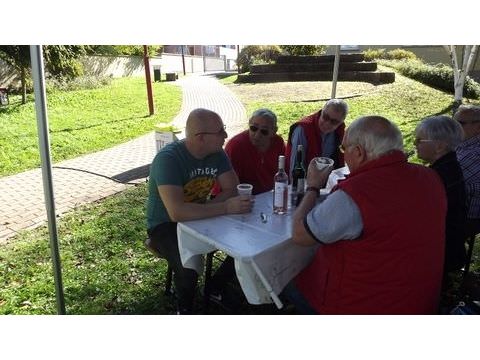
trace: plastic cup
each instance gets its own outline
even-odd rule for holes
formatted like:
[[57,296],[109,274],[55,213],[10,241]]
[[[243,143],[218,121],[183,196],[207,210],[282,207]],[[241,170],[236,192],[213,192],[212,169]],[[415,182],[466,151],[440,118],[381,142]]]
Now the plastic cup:
[[318,170],[322,170],[328,167],[333,167],[334,163],[333,159],[326,157],[315,157],[314,159],[316,166]]
[[251,196],[252,195],[253,185],[247,183],[237,184],[237,190],[239,195],[247,195]]

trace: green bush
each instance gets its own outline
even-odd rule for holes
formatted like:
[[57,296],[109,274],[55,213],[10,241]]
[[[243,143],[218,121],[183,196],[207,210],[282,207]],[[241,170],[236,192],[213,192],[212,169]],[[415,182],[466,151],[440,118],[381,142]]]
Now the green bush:
[[386,50],[384,49],[371,49],[369,48],[363,52],[365,61],[370,61],[378,59],[385,59]]
[[300,55],[321,55],[325,53],[327,46],[323,45],[280,45],[280,48],[289,55],[299,56]]
[[364,51],[364,55],[365,61],[369,61],[381,59],[390,60],[400,60],[405,59],[412,60],[416,60],[417,56],[412,52],[407,50],[401,49],[395,49],[388,51],[384,49],[368,49]]
[[279,46],[273,45],[248,45],[243,48],[240,52],[237,60],[237,64],[239,68],[241,73],[244,73],[250,71],[250,66],[254,64],[271,63],[275,61],[277,57],[281,54],[281,50]]
[[93,76],[82,76],[76,78],[72,80],[52,78],[46,81],[46,92],[50,93],[57,91],[73,91],[78,90],[93,89],[102,87],[111,84],[112,78],[108,76],[103,77]]
[[[453,70],[450,66],[443,64],[438,64],[434,65],[426,64],[419,60],[381,60],[380,64],[393,68],[400,72],[403,75],[438,89],[446,91],[450,93],[454,93],[454,75]],[[464,87],[464,96],[474,99],[480,99],[480,85],[471,78],[467,76]]]

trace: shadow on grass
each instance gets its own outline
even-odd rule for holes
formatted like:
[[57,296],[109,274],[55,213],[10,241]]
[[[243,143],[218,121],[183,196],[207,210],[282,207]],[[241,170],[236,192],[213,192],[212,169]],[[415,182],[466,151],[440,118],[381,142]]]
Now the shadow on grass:
[[49,129],[49,132],[52,133],[73,132],[73,131],[84,130],[88,129],[102,126],[108,124],[119,123],[129,121],[140,118],[147,118],[150,116],[148,115],[143,115],[145,116],[136,117],[132,117],[120,119],[117,119],[109,121],[105,121],[100,123],[88,125],[86,126],[67,128],[62,129],[54,130]]
[[454,112],[454,108],[455,110],[457,106],[455,101],[452,101],[450,105],[447,107],[435,113],[428,116],[437,116],[441,115],[446,114],[449,116],[453,116]]

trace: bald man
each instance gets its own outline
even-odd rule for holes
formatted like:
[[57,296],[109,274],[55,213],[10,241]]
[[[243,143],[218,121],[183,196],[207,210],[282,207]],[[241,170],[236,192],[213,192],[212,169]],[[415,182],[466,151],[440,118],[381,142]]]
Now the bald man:
[[306,246],[319,245],[313,260],[284,291],[284,295],[292,301],[301,313],[336,314],[433,314],[438,308],[444,258],[445,235],[446,197],[442,182],[432,169],[408,163],[403,150],[403,139],[398,127],[386,118],[372,115],[356,119],[347,129],[340,148],[350,169],[350,175],[338,184],[323,202],[317,204],[319,189],[324,187],[331,169],[317,170],[313,162],[309,165],[307,176],[308,187],[305,196],[293,215],[292,234],[293,242]]
[[[237,196],[236,185],[240,182],[222,148],[227,135],[224,124],[218,114],[210,110],[198,108],[192,111],[187,118],[185,139],[171,143],[162,148],[152,162],[149,179],[149,194],[147,208],[147,230],[149,237],[146,244],[153,252],[167,259],[174,272],[174,282],[177,295],[177,314],[192,314],[194,296],[198,274],[193,270],[182,267],[179,251],[176,226],[179,221],[193,220],[228,214],[238,214],[250,212],[252,207],[250,199],[243,196]],[[231,275],[231,271],[223,271],[222,266],[213,277],[211,283],[214,291],[226,281],[225,274]],[[222,191],[211,200],[211,190],[216,180],[220,184]],[[232,261],[224,263],[231,267]]]

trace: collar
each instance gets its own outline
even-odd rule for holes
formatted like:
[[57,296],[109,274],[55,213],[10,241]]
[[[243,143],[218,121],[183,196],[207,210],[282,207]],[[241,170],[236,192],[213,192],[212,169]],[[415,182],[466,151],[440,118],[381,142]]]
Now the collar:
[[396,163],[407,163],[407,158],[404,152],[398,150],[394,150],[387,154],[375,159],[368,161],[353,172],[349,174],[346,178],[358,175],[358,174],[366,172],[372,169],[382,167],[389,166]]

